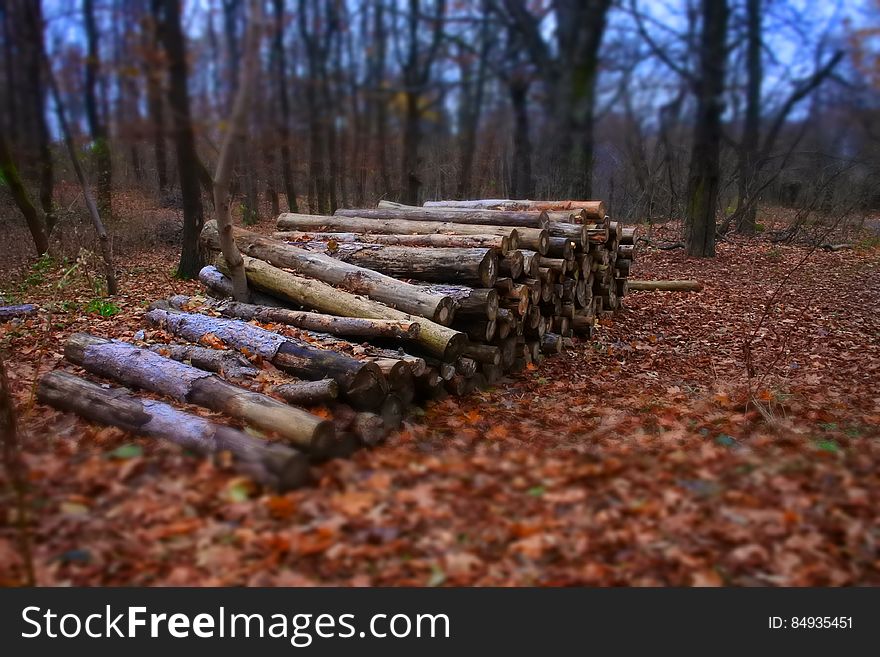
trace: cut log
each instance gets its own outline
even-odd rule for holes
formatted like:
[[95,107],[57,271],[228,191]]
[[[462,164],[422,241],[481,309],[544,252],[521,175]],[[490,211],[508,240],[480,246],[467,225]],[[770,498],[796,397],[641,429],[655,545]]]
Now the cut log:
[[320,281],[301,277],[257,259],[245,257],[245,268],[249,282],[259,289],[268,291],[297,304],[323,312],[342,316],[415,321],[420,325],[419,335],[415,342],[428,352],[445,359],[453,359],[461,353],[461,347],[467,340],[466,335],[429,320],[415,317],[375,301],[340,290]]
[[628,279],[628,291],[638,290],[643,291],[667,291],[690,292],[698,292],[702,290],[703,286],[699,281],[693,280],[638,280]]
[[273,392],[277,394],[290,403],[300,406],[317,406],[333,401],[338,397],[338,383],[332,379],[323,379],[316,381],[305,381],[279,385],[273,388]]
[[[339,260],[324,254],[314,253],[297,248],[240,228],[233,228],[233,235],[241,252],[251,257],[258,258],[278,267],[289,268],[328,284],[335,285],[355,294],[360,294],[393,306],[404,312],[427,318],[447,326],[452,320],[452,300],[447,297],[427,292],[422,288],[394,279],[381,273]],[[217,250],[219,239],[215,222],[207,222],[200,236],[202,244],[211,249]]]
[[232,454],[238,467],[261,483],[283,491],[303,486],[310,478],[308,458],[301,452],[286,446],[259,440],[233,428],[216,424],[198,416],[184,412],[159,401],[138,398],[123,388],[98,385],[63,371],[55,371],[42,376],[36,396],[43,403],[65,411],[73,412],[91,421],[118,427],[142,435],[162,438],[194,452],[211,455],[227,452]]
[[527,228],[517,228],[518,241],[518,245],[524,249],[535,251],[542,255],[547,254],[550,243],[550,238],[547,229]]
[[[199,280],[211,296],[218,298],[233,298],[232,280],[225,275],[212,265],[209,265],[202,268],[199,273]],[[272,296],[251,290],[250,293],[252,302],[261,306],[274,307],[283,307],[282,301]]]
[[497,346],[480,344],[470,343],[464,348],[464,355],[480,363],[499,365],[501,362],[501,354],[500,350]]
[[378,366],[371,362],[363,362],[330,349],[321,349],[302,341],[280,335],[238,320],[164,310],[156,308],[146,313],[146,318],[151,324],[192,342],[199,342],[207,338],[220,341],[241,351],[257,355],[285,371],[289,372],[302,379],[317,380],[332,378],[339,384],[342,397],[360,410],[373,410],[379,407],[388,391],[387,383]]
[[638,227],[623,227],[621,233],[620,240],[620,244],[625,245],[633,245],[635,244]]
[[[264,395],[237,387],[212,374],[123,342],[112,341],[79,332],[68,339],[64,352],[68,360],[95,374],[173,398],[178,401],[191,403],[222,412],[265,430],[275,432],[290,442],[319,456],[332,454],[337,437],[330,423],[303,410],[280,402]],[[154,309],[153,313],[166,312]]]
[[501,275],[508,277],[514,280],[518,279],[523,273],[524,261],[523,254],[521,250],[511,251],[505,256],[499,260],[499,270]]
[[424,203],[425,208],[460,208],[506,210],[547,211],[570,211],[584,210],[590,220],[603,221],[606,214],[604,202],[591,200],[567,200],[545,201],[502,199],[483,199],[479,200],[457,201],[429,201]]
[[236,352],[229,350],[221,350],[193,345],[163,344],[155,344],[148,347],[151,351],[180,362],[188,362],[196,368],[217,373],[229,378],[253,378],[260,372],[247,358]]
[[394,208],[381,207],[374,209],[337,209],[334,214],[341,217],[355,217],[376,220],[401,220],[429,222],[449,222],[472,225],[501,226],[510,226],[518,228],[544,228],[548,222],[547,214],[540,212],[503,211],[489,210],[473,210],[465,208],[453,209],[418,207]]
[[12,319],[24,317],[33,315],[37,313],[38,307],[32,304],[24,304],[20,305],[0,306],[0,322],[7,321]]
[[326,216],[283,213],[278,217],[277,226],[279,230],[314,231],[337,231],[374,234],[439,234],[462,235],[490,235],[508,237],[510,250],[518,248],[518,231],[514,228],[499,226],[474,225],[444,222],[425,222],[406,220],[378,220],[359,217]]
[[589,236],[587,227],[583,224],[579,223],[572,223],[557,221],[551,221],[547,227],[548,233],[551,238],[565,238],[573,241],[578,249],[585,248],[589,241]]
[[523,255],[523,276],[527,278],[537,278],[540,265],[540,261],[541,255],[535,251],[525,250],[519,250]]
[[511,250],[509,235],[479,235],[421,234],[407,235],[379,234],[373,233],[280,231],[273,233],[273,238],[294,243],[318,241],[324,242],[353,243],[357,242],[406,247],[439,248],[496,248],[503,256]]
[[489,342],[494,338],[497,328],[496,320],[480,320],[480,321],[464,323],[456,328],[467,334],[470,339],[477,342]]
[[390,393],[396,395],[404,405],[409,404],[412,400],[415,393],[414,378],[412,367],[406,362],[402,360],[388,359],[382,359],[373,361],[379,366],[389,385]]
[[385,425],[386,432],[394,431],[400,428],[405,414],[407,404],[396,394],[392,393],[387,396],[379,413]]
[[498,275],[498,254],[494,249],[476,248],[467,249],[398,247],[364,243],[337,243],[330,245],[323,242],[299,243],[295,248],[312,253],[320,253],[351,264],[394,277],[441,283],[456,281],[462,284],[480,287],[492,287]]
[[497,290],[490,288],[473,288],[461,285],[441,284],[424,284],[424,286],[438,293],[451,297],[456,303],[455,315],[458,320],[475,319],[483,319],[494,320],[497,314],[499,300]]
[[564,349],[562,336],[554,333],[545,333],[541,339],[541,352],[547,355],[555,355],[561,353]]
[[617,249],[617,259],[627,259],[632,260],[634,257],[636,247],[633,245],[626,245],[620,244]]
[[576,245],[575,241],[567,237],[550,237],[547,253],[547,257],[552,258],[561,258],[565,260],[572,260],[576,249]]
[[416,340],[420,333],[420,325],[414,320],[392,320],[343,317],[319,313],[241,303],[230,300],[209,300],[177,295],[168,300],[172,307],[187,311],[196,311],[203,307],[227,317],[266,323],[284,324],[307,330],[328,333],[335,335],[353,337],[384,338]]
[[457,373],[467,378],[471,377],[476,373],[478,365],[476,361],[470,358],[464,357],[459,357],[456,362],[455,365]]

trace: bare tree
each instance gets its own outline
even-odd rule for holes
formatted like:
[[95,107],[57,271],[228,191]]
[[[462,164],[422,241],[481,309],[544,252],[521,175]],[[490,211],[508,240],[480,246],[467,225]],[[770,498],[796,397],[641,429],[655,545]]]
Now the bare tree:
[[92,151],[97,171],[98,207],[102,216],[110,218],[112,211],[112,163],[107,124],[98,106],[97,84],[100,75],[101,61],[99,34],[95,14],[94,0],[83,0],[83,13],[87,44],[87,56],[85,68],[85,84],[84,88],[86,115],[92,140]]

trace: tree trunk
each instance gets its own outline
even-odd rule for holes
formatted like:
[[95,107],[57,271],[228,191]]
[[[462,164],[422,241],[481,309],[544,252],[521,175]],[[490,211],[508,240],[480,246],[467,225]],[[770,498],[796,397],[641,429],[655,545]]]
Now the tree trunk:
[[184,227],[182,250],[176,275],[188,279],[196,278],[201,266],[198,239],[203,223],[203,212],[198,172],[201,165],[197,156],[189,102],[186,46],[181,21],[181,0],[157,0],[156,4],[162,15],[160,32],[169,63],[169,104],[172,111],[177,157],[178,172],[183,200]]
[[697,98],[696,120],[689,172],[688,201],[686,213],[687,251],[690,256],[703,257],[715,257],[715,220],[720,184],[720,148],[722,136],[721,117],[723,110],[723,96],[725,85],[726,50],[728,14],[727,0],[702,0],[703,23],[699,55],[700,63],[699,76],[695,83]]
[[250,4],[250,13],[245,45],[244,61],[239,72],[240,76],[226,133],[223,140],[213,181],[214,201],[217,228],[220,248],[231,272],[233,296],[238,302],[248,302],[249,298],[246,275],[244,271],[242,258],[232,233],[230,182],[233,166],[234,151],[246,137],[248,111],[255,88],[259,54],[262,13],[259,0],[252,0]]
[[171,397],[178,401],[191,403],[221,412],[269,431],[276,432],[290,442],[319,455],[327,455],[332,451],[336,438],[331,424],[298,408],[286,405],[264,395],[239,388],[214,375],[124,342],[114,342],[79,332],[70,337],[65,347],[65,358],[92,373]]
[[377,302],[335,288],[318,280],[303,278],[273,266],[261,260],[245,257],[245,267],[249,280],[255,287],[272,293],[300,305],[323,312],[342,316],[416,321],[421,327],[417,343],[425,350],[447,360],[456,358],[466,340],[465,335],[429,320],[423,320]]
[[546,228],[550,220],[544,212],[517,212],[490,210],[474,210],[462,208],[443,208],[409,207],[398,204],[395,208],[381,207],[374,209],[341,209],[334,212],[335,216],[356,217],[384,220],[400,220],[438,222],[451,222],[461,224],[495,226],[509,226],[519,228]]
[[23,305],[0,306],[0,321],[4,322],[12,319],[34,315],[38,312],[38,307],[31,304],[21,304]]
[[495,320],[499,306],[499,300],[498,293],[494,288],[478,289],[460,285],[446,284],[425,284],[424,287],[437,293],[447,295],[454,299],[457,305],[456,314],[456,319],[482,319]]
[[4,134],[0,131],[0,175],[5,182],[15,203],[24,217],[33,240],[38,256],[48,252],[49,245],[47,233],[42,214],[33,203],[20,177]]
[[513,158],[512,162],[513,170],[511,178],[511,193],[516,197],[529,198],[534,195],[534,182],[532,174],[532,149],[527,96],[529,83],[519,80],[511,80],[507,85],[514,117],[513,140]]
[[40,381],[36,396],[41,402],[66,411],[74,412],[91,421],[118,427],[134,433],[162,438],[189,450],[209,455],[227,452],[232,454],[240,468],[260,483],[284,491],[302,486],[310,480],[309,461],[303,453],[289,447],[262,441],[230,427],[216,424],[198,416],[178,410],[162,402],[139,398],[122,388],[100,386],[63,371],[55,371],[44,375]]
[[743,129],[742,141],[740,145],[737,214],[737,230],[744,234],[751,235],[755,233],[757,209],[756,187],[757,161],[759,153],[761,120],[761,89],[763,81],[762,56],[762,0],[747,0],[747,44],[746,59],[747,79],[745,119]]
[[144,31],[144,51],[152,55],[144,61],[144,75],[146,79],[147,103],[147,109],[152,125],[152,133],[154,160],[156,171],[158,187],[160,194],[164,194],[168,188],[167,159],[165,137],[164,112],[162,93],[162,72],[157,51],[161,46],[159,15],[160,15],[159,5],[162,0],[150,0],[153,6],[149,29]]
[[169,299],[169,303],[176,309],[190,311],[199,310],[201,306],[227,317],[270,324],[284,324],[307,330],[342,336],[372,338],[405,339],[414,340],[420,335],[420,325],[414,321],[342,317],[331,315],[228,301],[199,300],[184,296],[174,296]]
[[109,139],[106,124],[99,112],[96,87],[100,73],[100,55],[99,32],[96,25],[94,10],[94,0],[83,0],[83,11],[87,45],[87,53],[85,71],[85,103],[86,115],[92,140],[92,151],[97,170],[97,204],[100,215],[106,219],[112,218],[112,166]]
[[[375,300],[391,305],[411,314],[422,316],[442,324],[451,322],[454,308],[450,299],[429,293],[415,286],[389,277],[374,271],[343,262],[322,254],[313,253],[237,228],[232,231],[238,247],[249,256],[258,258],[279,267],[290,268],[327,283],[340,286],[356,294],[364,294]],[[216,250],[219,246],[216,225],[210,221],[203,230],[202,239],[205,245]]]
[[273,0],[275,19],[275,25],[273,39],[273,49],[275,69],[275,82],[277,89],[280,113],[278,127],[282,176],[284,188],[287,199],[287,207],[290,212],[298,212],[298,204],[296,196],[294,176],[292,171],[290,145],[290,103],[287,79],[286,60],[283,37],[284,29],[285,0]]
[[453,248],[487,248],[496,249],[503,255],[510,253],[510,240],[507,236],[487,235],[451,235],[439,234],[417,235],[400,235],[370,234],[346,232],[314,232],[282,231],[274,233],[272,238],[290,242],[311,242],[364,243],[406,247]]

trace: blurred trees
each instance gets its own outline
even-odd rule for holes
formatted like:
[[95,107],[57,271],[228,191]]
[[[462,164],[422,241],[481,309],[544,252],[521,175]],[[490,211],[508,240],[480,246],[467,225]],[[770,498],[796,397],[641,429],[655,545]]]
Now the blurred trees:
[[[877,207],[880,142],[877,28],[880,6],[875,0],[858,10],[841,1],[818,5],[797,0],[676,0],[664,4],[638,0],[457,0],[261,0],[263,37],[248,119],[248,139],[236,144],[230,187],[235,217],[252,222],[280,209],[332,212],[337,206],[370,204],[383,197],[417,204],[430,197],[603,197],[623,220],[687,219],[694,254],[712,255],[715,235],[733,227],[748,234],[760,230],[760,203],[803,203],[808,191],[823,188],[822,206],[856,193],[863,208]],[[69,177],[36,52],[45,44],[101,211],[111,233],[123,229],[110,220],[114,194],[134,190],[182,214],[180,276],[194,276],[200,264],[196,242],[206,203],[213,203],[212,176],[234,95],[250,11],[245,0],[83,0],[74,7],[56,0],[0,0],[0,163],[3,167],[1,202],[25,218],[38,252],[47,249],[58,218],[55,186]]]

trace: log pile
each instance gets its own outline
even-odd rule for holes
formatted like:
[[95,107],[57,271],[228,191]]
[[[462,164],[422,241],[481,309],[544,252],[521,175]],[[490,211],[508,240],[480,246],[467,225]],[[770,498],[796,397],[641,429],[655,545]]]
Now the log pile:
[[485,200],[473,202],[446,201],[415,207],[382,201],[376,209],[338,210],[333,217],[282,213],[272,238],[237,227],[231,233],[243,257],[251,302],[233,301],[229,269],[221,254],[217,225],[209,221],[201,235],[202,245],[216,260],[199,273],[206,297],[175,296],[152,305],[144,318],[160,342],[111,341],[86,334],[72,335],[65,348],[66,359],[94,376],[224,414],[251,431],[244,432],[207,421],[153,400],[137,398],[130,390],[101,387],[67,373],[48,374],[39,390],[43,401],[92,419],[198,448],[203,453],[231,452],[243,469],[265,484],[283,488],[302,484],[306,478],[304,463],[347,454],[358,446],[374,446],[399,426],[409,404],[495,385],[505,375],[566,351],[577,337],[589,338],[598,318],[617,311],[626,295],[635,247],[635,231],[607,218],[602,202]]

